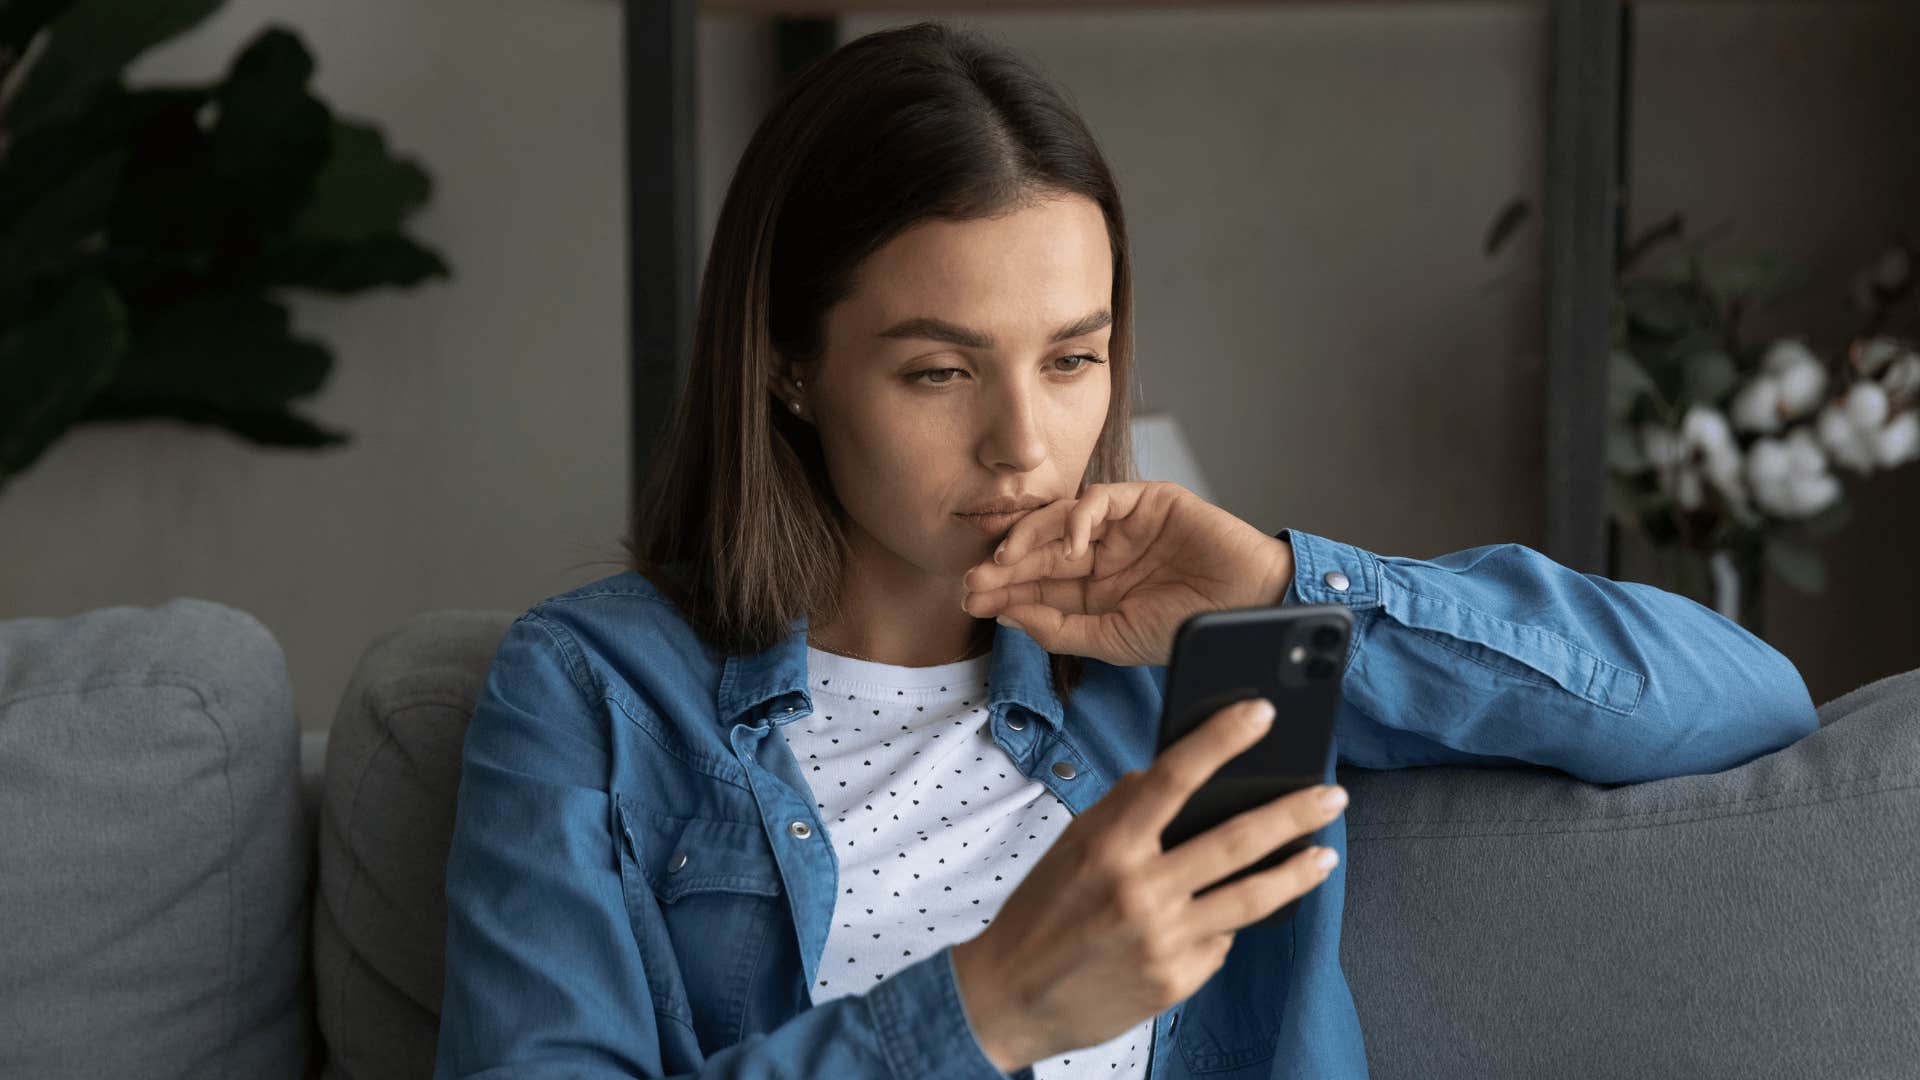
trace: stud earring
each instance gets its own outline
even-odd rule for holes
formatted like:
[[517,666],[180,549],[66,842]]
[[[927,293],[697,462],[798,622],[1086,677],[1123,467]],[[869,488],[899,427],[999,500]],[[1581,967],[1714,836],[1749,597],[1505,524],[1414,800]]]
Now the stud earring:
[[797,414],[800,410],[800,404],[797,400],[792,402],[791,403],[791,409]]

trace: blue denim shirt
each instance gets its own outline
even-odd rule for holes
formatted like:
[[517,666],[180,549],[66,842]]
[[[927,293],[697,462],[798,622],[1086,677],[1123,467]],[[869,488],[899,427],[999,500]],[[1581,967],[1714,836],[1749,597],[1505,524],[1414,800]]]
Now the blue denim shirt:
[[[813,1007],[809,996],[835,907],[838,862],[807,782],[776,726],[810,715],[804,619],[782,641],[755,655],[724,655],[705,644],[645,576],[626,571],[545,600],[517,618],[501,641],[467,733],[447,881],[446,966],[436,1076],[826,1078],[842,1080],[1001,1080],[969,1027],[946,946],[866,989]],[[1342,603],[1355,619],[1326,781],[1338,761],[1375,770],[1435,764],[1548,765],[1594,783],[1621,783],[1724,770],[1787,745],[1818,728],[1813,701],[1788,659],[1729,620],[1676,593],[1575,572],[1520,544],[1486,545],[1427,560],[1387,556],[1290,529],[1295,568],[1283,604]],[[1241,929],[1222,967],[1198,991],[1155,1018],[1151,1076],[1364,1078],[1363,1032],[1338,960],[1346,861],[1344,817],[1315,836],[1343,857],[1285,926]],[[990,670],[990,735],[1027,777],[1044,784],[1076,815],[1100,799],[1123,773],[1151,766],[1166,669],[1087,662],[1085,680],[1064,703],[1052,691],[1046,652],[1024,632],[997,626]]]

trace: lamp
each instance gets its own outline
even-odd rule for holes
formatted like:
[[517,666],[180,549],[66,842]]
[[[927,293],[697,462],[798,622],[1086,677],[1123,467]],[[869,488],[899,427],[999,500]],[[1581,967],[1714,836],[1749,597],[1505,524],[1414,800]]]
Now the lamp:
[[1136,415],[1131,422],[1137,476],[1144,480],[1168,481],[1177,483],[1210,502],[1214,501],[1191,449],[1178,423],[1170,413],[1159,412]]

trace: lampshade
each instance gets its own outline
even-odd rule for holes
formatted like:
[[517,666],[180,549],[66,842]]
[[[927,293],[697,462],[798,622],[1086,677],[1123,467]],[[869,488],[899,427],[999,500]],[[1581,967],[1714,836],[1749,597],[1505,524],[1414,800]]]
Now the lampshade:
[[1179,484],[1210,502],[1214,501],[1190,447],[1172,414],[1162,412],[1135,415],[1131,423],[1137,473],[1142,480],[1170,481]]

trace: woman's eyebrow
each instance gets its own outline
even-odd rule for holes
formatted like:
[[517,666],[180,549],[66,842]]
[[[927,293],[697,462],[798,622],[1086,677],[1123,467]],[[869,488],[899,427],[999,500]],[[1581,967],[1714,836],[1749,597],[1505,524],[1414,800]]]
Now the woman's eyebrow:
[[[994,339],[986,333],[933,317],[915,317],[900,322],[880,332],[876,337],[902,339],[931,339],[970,348],[983,349],[997,348]],[[1056,343],[1095,332],[1110,325],[1113,321],[1110,309],[1100,309],[1060,328],[1053,335],[1049,341]]]

